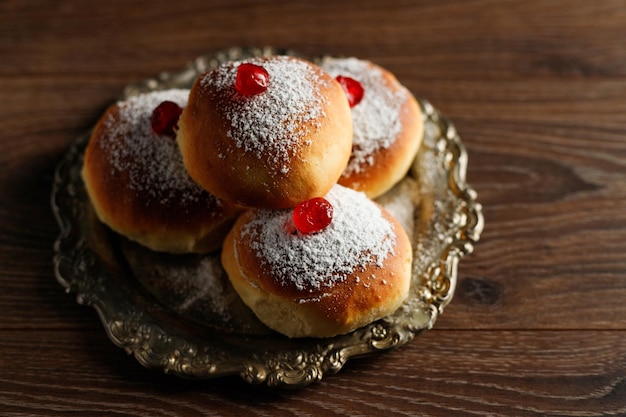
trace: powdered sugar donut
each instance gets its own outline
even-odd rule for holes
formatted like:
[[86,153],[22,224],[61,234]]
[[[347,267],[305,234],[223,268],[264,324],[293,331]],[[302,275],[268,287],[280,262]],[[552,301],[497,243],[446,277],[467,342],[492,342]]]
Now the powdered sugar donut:
[[[198,77],[192,88],[188,105],[181,116],[178,140],[188,172],[203,188],[224,199],[247,206],[265,208],[288,208],[315,196],[325,195],[337,181],[348,161],[352,145],[352,125],[349,106],[341,86],[321,68],[307,61],[288,56],[273,56],[253,59],[242,62],[229,62]],[[236,86],[239,72],[244,68],[258,69],[259,74],[247,74],[251,78],[260,77],[265,85],[248,92],[239,91]]]
[[187,252],[206,252],[220,247],[224,236],[233,222],[240,209],[213,196],[197,185],[186,172],[171,126],[167,134],[158,134],[153,131],[151,119],[154,110],[163,102],[169,102],[174,108],[186,106],[189,90],[174,89],[138,95],[117,103],[108,108],[95,127],[85,152],[82,174],[86,189],[98,218],[115,231],[154,250],[178,253]]
[[290,337],[327,337],[348,332],[394,312],[407,296],[410,282],[412,255],[411,245],[403,229],[391,215],[360,192],[337,185],[325,197],[333,208],[332,222],[325,228],[315,233],[303,234],[294,227],[293,210],[250,210],[239,218],[225,240],[222,252],[222,263],[235,289],[242,299],[267,326]]
[[368,61],[352,58],[329,58],[322,60],[321,66],[334,77],[341,76],[358,81],[363,89],[363,96],[360,102],[351,108],[353,127],[353,146],[350,160],[339,181],[340,184],[365,192],[371,199],[380,196],[405,176],[419,148],[423,134],[423,122],[420,108],[412,94],[398,82],[395,76],[386,70]]

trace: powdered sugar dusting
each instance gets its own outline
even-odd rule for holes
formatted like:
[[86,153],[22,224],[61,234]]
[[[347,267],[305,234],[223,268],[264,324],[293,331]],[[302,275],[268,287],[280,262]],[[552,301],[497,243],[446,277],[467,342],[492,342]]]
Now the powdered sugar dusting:
[[353,124],[353,148],[351,158],[344,174],[358,173],[374,164],[373,154],[380,149],[388,148],[394,141],[401,129],[400,112],[401,107],[406,100],[409,92],[403,88],[397,92],[391,92],[384,82],[383,73],[377,68],[371,66],[369,62],[354,58],[326,58],[322,63],[322,68],[334,77],[341,75],[350,77],[360,82],[364,89],[364,96],[362,101],[351,109]]
[[293,210],[259,210],[254,220],[244,227],[242,234],[251,236],[254,248],[283,286],[294,285],[298,290],[312,292],[325,287],[330,287],[347,279],[348,275],[368,264],[374,263],[381,267],[384,260],[393,252],[396,239],[392,224],[383,217],[380,209],[362,193],[337,185],[324,197],[333,205],[334,211],[333,221],[325,230],[314,234],[305,235],[295,232],[292,219]]
[[[223,103],[231,103],[224,113],[230,123],[230,129],[227,134],[232,139],[235,146],[260,158],[271,156],[271,162],[282,173],[289,171],[289,163],[304,138],[308,136],[311,128],[319,128],[319,119],[325,116],[324,106],[327,100],[321,95],[319,87],[323,80],[308,63],[283,56],[279,56],[265,61],[253,60],[229,63],[218,68],[204,77],[200,82],[205,88],[210,85],[216,90],[216,94],[224,98]],[[260,94],[245,97],[235,91],[234,86],[238,66],[244,62],[251,62],[263,66],[270,75],[268,90]]]
[[215,256],[206,256],[195,262],[190,262],[185,265],[156,264],[151,272],[154,280],[158,280],[161,286],[169,288],[179,297],[177,303],[173,306],[176,311],[183,312],[191,309],[210,312],[225,320],[230,319],[227,290],[224,285],[225,280],[219,257]]
[[407,176],[397,184],[390,190],[376,200],[383,207],[402,225],[410,240],[414,241],[415,236],[416,218],[416,212],[420,203],[419,183],[415,180]]
[[117,173],[127,173],[129,188],[146,194],[162,203],[167,203],[174,199],[197,201],[204,191],[190,178],[185,169],[181,155],[175,140],[169,137],[155,134],[151,129],[150,118],[153,110],[162,102],[166,100],[175,102],[182,107],[186,106],[189,90],[183,89],[171,89],[173,90],[158,91],[131,97],[124,101],[118,102],[119,115],[116,119],[109,114],[103,122],[107,133],[101,138],[100,145],[109,155],[113,176]]

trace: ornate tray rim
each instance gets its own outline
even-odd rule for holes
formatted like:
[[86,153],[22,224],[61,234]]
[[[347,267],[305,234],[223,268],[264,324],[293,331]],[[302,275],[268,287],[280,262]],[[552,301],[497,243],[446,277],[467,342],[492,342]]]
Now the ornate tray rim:
[[[271,387],[302,387],[322,379],[324,375],[337,373],[349,359],[392,349],[405,344],[422,331],[431,329],[438,316],[452,299],[456,285],[458,263],[462,257],[472,252],[484,226],[482,207],[477,201],[477,194],[466,182],[468,155],[452,123],[437,112],[429,102],[420,100],[426,119],[437,127],[440,133],[432,151],[440,154],[444,162],[443,175],[447,180],[449,191],[459,208],[450,221],[450,229],[444,238],[440,258],[433,261],[424,272],[412,301],[420,307],[401,314],[416,314],[410,319],[400,320],[397,313],[346,335],[328,339],[305,339],[277,348],[262,348],[246,357],[230,357],[224,350],[228,348],[191,334],[162,321],[152,312],[137,303],[129,292],[108,284],[110,272],[99,266],[104,262],[82,228],[86,213],[74,204],[81,196],[81,183],[75,179],[76,164],[82,164],[82,151],[89,137],[88,133],[81,136],[68,151],[55,170],[51,199],[52,209],[60,228],[60,233],[54,245],[54,265],[56,278],[68,293],[75,293],[78,304],[92,306],[97,312],[111,341],[131,354],[144,366],[187,378],[211,378],[228,375],[238,375],[251,384],[264,383]],[[179,72],[164,72],[155,77],[126,86],[122,98],[136,94],[166,87],[190,85],[198,74],[226,60],[262,55],[283,54],[298,55],[290,51],[266,48],[232,48],[199,57]],[[249,343],[258,343],[259,339],[250,338]]]

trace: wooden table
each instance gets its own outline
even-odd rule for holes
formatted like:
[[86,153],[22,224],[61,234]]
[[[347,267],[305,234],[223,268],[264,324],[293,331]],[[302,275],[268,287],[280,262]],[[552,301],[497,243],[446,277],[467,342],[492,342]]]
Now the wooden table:
[[[301,2],[231,0],[162,2],[148,1],[110,1],[104,2],[7,0],[0,2],[0,263],[0,416],[143,416],[252,415],[448,416],[455,415],[560,416],[626,415],[626,1],[609,1],[333,1]],[[401,348],[372,358],[351,361],[342,371],[302,390],[288,391],[248,385],[238,377],[192,382],[145,369],[107,339],[96,313],[64,292],[55,279],[52,266],[53,242],[59,232],[48,203],[54,167],[76,137],[87,130],[127,83],[179,68],[199,55],[235,45],[273,45],[311,54],[352,55],[369,59],[393,71],[418,97],[425,97],[454,122],[469,152],[468,178],[484,208],[486,227],[474,254],[462,260],[455,297],[433,328]]]

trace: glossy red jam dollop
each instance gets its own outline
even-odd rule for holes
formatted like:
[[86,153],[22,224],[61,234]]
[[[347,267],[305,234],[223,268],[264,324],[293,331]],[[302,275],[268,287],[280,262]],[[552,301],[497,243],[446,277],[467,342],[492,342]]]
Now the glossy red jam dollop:
[[302,202],[295,207],[293,215],[293,220],[296,227],[300,233],[307,234],[318,232],[326,228],[332,222],[333,214],[333,206],[325,199],[321,197],[317,197],[306,201]]

